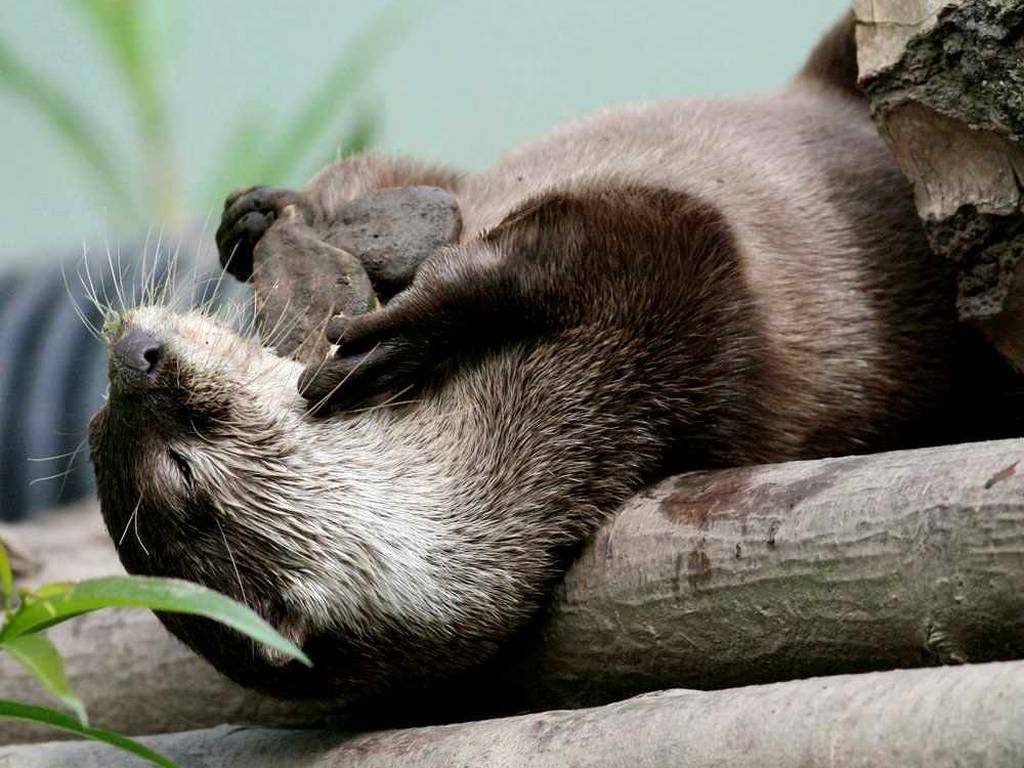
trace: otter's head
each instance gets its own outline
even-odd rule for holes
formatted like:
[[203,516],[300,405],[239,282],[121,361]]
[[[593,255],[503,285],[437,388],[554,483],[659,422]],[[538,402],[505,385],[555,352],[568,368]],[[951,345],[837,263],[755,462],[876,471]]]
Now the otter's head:
[[128,310],[109,320],[103,332],[109,345],[110,394],[90,425],[90,444],[104,520],[129,573],[185,578],[221,591],[248,605],[302,648],[315,666],[307,669],[209,620],[172,614],[159,616],[172,632],[236,681],[284,696],[323,696],[366,691],[465,668],[492,653],[497,641],[528,614],[532,597],[509,569],[521,547],[513,535],[461,521],[457,516],[480,505],[458,463],[447,460],[454,430],[436,413],[460,413],[443,399],[407,407],[314,417],[296,387],[303,365],[277,355],[200,314],[179,315],[159,306]]
[[178,615],[160,615],[170,630],[235,680],[283,695],[325,695],[391,672],[382,631],[394,638],[394,627],[413,627],[418,604],[435,610],[421,594],[433,582],[424,559],[437,544],[434,535],[407,521],[422,512],[394,475],[417,476],[414,458],[398,471],[380,451],[381,416],[314,418],[295,386],[303,365],[280,357],[199,313],[179,315],[161,307],[142,307],[111,318],[103,331],[109,347],[110,396],[90,424],[90,442],[103,518],[129,573],[183,578],[211,587],[245,603],[305,649],[315,665],[312,671],[208,620]]
[[[267,352],[254,341],[240,336],[199,314],[177,315],[160,307],[145,307],[110,316],[103,331],[109,347],[109,397],[90,425],[90,444],[103,516],[126,569],[131,573],[187,578],[223,592],[247,604],[297,642],[308,641],[302,610],[289,605],[289,570],[302,567],[303,551],[309,549],[294,533],[297,462],[303,460],[297,447],[306,405],[296,391],[294,382],[302,366]],[[168,615],[160,617],[170,629],[234,678],[275,687],[273,680],[302,674],[299,668],[282,670],[283,660],[235,633],[206,620]]]

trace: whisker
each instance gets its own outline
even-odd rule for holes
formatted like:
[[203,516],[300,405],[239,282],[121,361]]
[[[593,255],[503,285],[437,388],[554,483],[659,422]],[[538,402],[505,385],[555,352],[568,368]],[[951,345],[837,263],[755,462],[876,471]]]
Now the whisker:
[[92,271],[89,266],[87,247],[83,243],[83,253],[82,257],[84,270],[84,278],[79,271],[80,278],[87,295],[95,309],[102,317],[106,317],[109,310],[109,299],[105,302],[100,302],[99,291],[93,278]]
[[[152,224],[147,230],[142,249],[142,280],[143,290],[141,299],[141,303],[146,304],[150,296],[150,286],[146,279],[147,274],[146,267],[149,250],[149,246],[152,230]],[[158,258],[158,254],[154,252],[154,269],[153,273],[155,276],[155,268]]]
[[29,481],[28,485],[31,487],[39,483],[66,477],[74,468],[70,466],[68,468],[52,475],[35,478]]
[[135,536],[140,546],[148,558],[150,554],[148,550],[143,543],[139,535],[137,522],[138,520],[138,514],[141,504],[142,498],[141,495],[131,515],[126,523],[125,527],[118,541],[118,547],[121,546],[125,538],[129,527],[132,526],[134,529]]
[[78,467],[74,463],[79,452],[85,446],[88,439],[88,435],[80,441],[72,452],[68,462],[68,467],[64,474],[60,487],[58,488],[57,497],[58,499],[62,498],[66,487],[67,480],[70,475],[71,471]]
[[223,529],[219,517],[214,516],[214,519],[217,524],[219,530],[233,569],[239,586],[242,602],[247,605],[249,604],[240,574],[234,556]]
[[119,273],[115,269],[109,242],[105,237],[105,249],[116,299],[119,301],[122,312],[126,309],[126,304],[119,277]]
[[89,332],[97,341],[102,341],[100,333],[87,318],[77,301],[71,289],[67,276],[63,260],[60,264],[62,279],[68,299],[76,316],[82,323]]
[[44,462],[53,461],[72,456],[76,453],[77,449],[71,451],[51,456],[41,457],[26,457],[26,460],[30,462]]
[[417,399],[401,401],[396,400],[408,392],[415,386],[410,384],[400,390],[384,401],[372,406],[347,411],[345,412],[351,414],[369,412],[389,407],[396,407],[402,405],[419,403],[424,401]]
[[351,414],[359,414],[392,407],[398,407],[404,405],[418,404],[424,402],[422,399],[413,399],[411,400],[394,401],[390,400],[373,406],[351,410],[347,410],[346,413]]

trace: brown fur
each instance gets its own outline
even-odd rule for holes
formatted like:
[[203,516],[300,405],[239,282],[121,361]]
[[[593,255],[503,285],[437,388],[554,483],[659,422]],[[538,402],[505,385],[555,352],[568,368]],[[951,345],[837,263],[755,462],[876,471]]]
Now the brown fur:
[[467,176],[373,155],[348,159],[326,169],[302,192],[270,195],[300,208],[304,222],[329,241],[338,204],[379,186],[443,185],[456,194],[464,219],[462,241],[426,262],[410,288],[381,310],[340,324],[337,354],[299,380],[305,395],[344,410],[384,393],[416,387],[407,406],[310,418],[292,389],[299,366],[270,357],[200,320],[143,310],[123,317],[114,337],[136,326],[167,343],[163,363],[148,381],[115,370],[111,402],[92,424],[91,443],[105,519],[116,539],[133,519],[142,526],[147,552],[128,536],[118,550],[129,571],[186,576],[236,593],[301,643],[318,665],[310,672],[256,655],[231,633],[195,619],[164,618],[173,631],[235,678],[282,694],[313,695],[436,678],[481,662],[531,618],[561,568],[560,558],[646,482],[669,471],[821,456],[958,437],[959,359],[974,342],[955,323],[949,269],[926,248],[907,186],[849,86],[849,44],[836,32],[791,87],[771,96],[647,105],[607,112],[563,128],[480,174]]

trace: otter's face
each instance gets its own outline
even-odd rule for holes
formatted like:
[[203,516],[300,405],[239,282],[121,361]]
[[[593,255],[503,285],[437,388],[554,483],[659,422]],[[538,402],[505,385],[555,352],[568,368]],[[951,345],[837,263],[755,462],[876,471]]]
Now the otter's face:
[[[300,364],[276,356],[200,315],[179,315],[155,306],[126,311],[108,322],[103,332],[109,346],[109,398],[90,423],[90,444],[104,519],[126,569],[131,573],[186,578],[222,591],[247,604],[300,643],[306,639],[282,598],[289,590],[285,575],[298,566],[300,545],[288,536],[289,491],[295,484],[296,425],[303,420],[306,406],[295,389]],[[205,620],[175,616],[161,616],[169,628],[231,676],[248,683],[271,686],[282,661],[237,634]]]
[[[90,443],[102,513],[127,572],[184,578],[218,590],[248,605],[304,650],[314,668],[289,661],[210,620],[173,614],[157,615],[172,632],[234,680],[282,696],[366,695],[396,682],[433,676],[469,665],[525,613],[523,599],[507,590],[500,568],[493,588],[481,585],[477,551],[461,543],[466,530],[447,521],[465,494],[476,505],[465,479],[442,460],[452,430],[411,408],[404,415],[378,409],[313,418],[296,385],[304,365],[278,356],[200,315],[176,315],[164,308],[146,307],[122,312],[103,329],[109,346],[110,395],[90,426]],[[453,409],[441,401],[438,410],[445,415]]]

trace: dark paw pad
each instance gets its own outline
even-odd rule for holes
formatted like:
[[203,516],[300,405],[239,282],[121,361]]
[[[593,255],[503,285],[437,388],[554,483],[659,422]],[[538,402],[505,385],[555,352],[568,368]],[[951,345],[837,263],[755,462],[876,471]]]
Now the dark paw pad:
[[253,252],[256,245],[287,205],[295,205],[301,213],[306,214],[307,203],[300,194],[289,190],[266,187],[253,187],[233,192],[226,200],[221,222],[216,233],[216,241],[222,266],[239,280],[246,281],[251,278],[253,269]]

